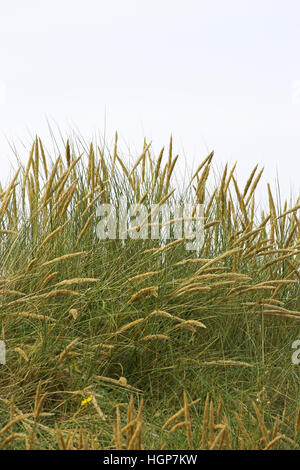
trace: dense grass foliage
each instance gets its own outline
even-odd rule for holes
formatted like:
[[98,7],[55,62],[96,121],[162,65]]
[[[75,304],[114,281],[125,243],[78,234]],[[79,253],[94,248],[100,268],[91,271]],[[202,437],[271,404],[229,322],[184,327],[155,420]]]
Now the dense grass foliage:
[[[200,165],[180,193],[174,182],[178,157],[173,155],[171,138],[168,148],[155,157],[146,141],[139,157],[132,164],[119,155],[117,133],[112,151],[94,142],[88,146],[79,139],[65,141],[57,155],[49,155],[38,137],[33,143],[26,167],[20,167],[6,188],[0,188],[0,339],[5,341],[7,349],[6,365],[0,365],[0,445],[4,448],[61,449],[68,448],[298,448],[300,423],[299,366],[292,364],[292,343],[299,338],[300,292],[299,287],[300,223],[297,216],[300,199],[281,204],[267,187],[268,207],[258,211],[255,196],[262,172],[256,165],[244,187],[238,185],[235,169],[226,165],[215,186],[209,184],[213,161],[213,151]],[[175,240],[99,240],[96,234],[97,218],[95,209],[98,202],[113,204],[117,209],[122,196],[132,203],[157,204],[187,201],[205,206],[204,244],[198,253],[186,250],[184,239]]]

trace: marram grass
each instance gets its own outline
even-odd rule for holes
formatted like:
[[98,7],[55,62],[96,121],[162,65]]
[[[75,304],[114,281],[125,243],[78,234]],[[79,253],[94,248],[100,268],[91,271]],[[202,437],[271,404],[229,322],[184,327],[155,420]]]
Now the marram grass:
[[[8,449],[299,449],[300,407],[299,379],[300,367],[292,362],[292,343],[300,337],[300,223],[299,218],[300,198],[288,202],[273,194],[270,184],[266,189],[268,204],[262,211],[257,204],[257,191],[263,172],[256,165],[243,187],[239,182],[235,166],[226,165],[214,184],[209,180],[214,171],[212,151],[199,166],[179,195],[176,183],[176,166],[180,160],[173,152],[172,140],[156,157],[147,141],[132,164],[119,153],[117,133],[112,152],[95,142],[86,145],[79,138],[63,144],[58,155],[50,155],[38,137],[33,142],[26,167],[20,166],[5,188],[0,187],[0,337],[7,344],[6,364],[0,364],[0,448]],[[178,200],[204,204],[205,214],[204,242],[199,253],[185,250],[184,240],[167,240],[163,246],[159,240],[99,240],[96,235],[96,203],[109,203],[118,208],[120,198],[126,196],[130,204],[161,205],[167,201],[172,205]]]

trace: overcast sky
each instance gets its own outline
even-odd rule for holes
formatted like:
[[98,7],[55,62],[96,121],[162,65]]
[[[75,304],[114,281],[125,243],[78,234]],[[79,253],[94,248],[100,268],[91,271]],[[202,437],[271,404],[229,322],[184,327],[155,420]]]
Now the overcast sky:
[[5,182],[13,156],[6,139],[14,141],[20,149],[20,156],[24,161],[28,155],[18,142],[29,143],[36,133],[42,137],[47,135],[46,117],[66,132],[76,127],[87,139],[96,132],[110,136],[118,129],[122,148],[130,147],[134,153],[142,147],[143,137],[152,140],[154,150],[167,143],[172,132],[174,139],[174,151],[183,155],[183,165],[195,166],[214,148],[217,167],[238,160],[238,176],[243,183],[256,163],[265,167],[266,179],[272,181],[279,175],[283,191],[287,196],[292,186],[295,195],[299,196],[300,153],[300,0],[159,0],[58,0],[1,0],[0,27],[0,180]]

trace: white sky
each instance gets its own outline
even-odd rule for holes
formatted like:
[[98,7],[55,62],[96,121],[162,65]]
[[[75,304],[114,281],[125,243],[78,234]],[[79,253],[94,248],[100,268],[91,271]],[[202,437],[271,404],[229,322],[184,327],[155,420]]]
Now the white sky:
[[144,135],[156,151],[167,142],[172,131],[175,151],[183,155],[182,162],[194,167],[214,148],[217,167],[238,161],[238,175],[242,185],[256,163],[265,167],[266,180],[273,182],[278,172],[283,193],[288,196],[291,186],[295,195],[299,196],[300,151],[300,0],[159,0],[144,1],[126,0],[0,0],[0,181],[5,182],[14,158],[6,139],[14,141],[20,150],[20,159],[25,160],[27,156],[19,141],[29,144],[36,133],[43,138],[48,135],[46,119],[54,120],[65,133],[75,127],[87,138],[96,132],[103,136],[106,116],[106,134],[112,136],[117,129],[122,147],[129,145],[133,152],[141,150]]

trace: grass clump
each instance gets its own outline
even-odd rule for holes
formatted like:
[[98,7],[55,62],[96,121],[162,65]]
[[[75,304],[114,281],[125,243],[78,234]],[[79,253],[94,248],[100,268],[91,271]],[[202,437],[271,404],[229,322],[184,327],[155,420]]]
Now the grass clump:
[[[179,156],[174,156],[171,138],[165,163],[164,148],[156,159],[146,141],[140,155],[131,166],[119,155],[117,133],[113,153],[93,142],[88,147],[79,140],[65,142],[59,154],[51,160],[38,137],[33,143],[26,167],[20,167],[6,188],[0,188],[0,331],[7,348],[6,365],[0,366],[0,444],[1,448],[64,449],[116,448],[120,449],[163,448],[251,449],[298,448],[300,419],[299,370],[292,362],[292,344],[299,334],[300,306],[299,284],[300,224],[298,217],[299,199],[291,203],[276,201],[268,184],[268,206],[261,212],[255,202],[256,189],[263,172],[255,166],[243,188],[238,185],[234,167],[226,167],[214,187],[208,183],[212,170],[213,152],[201,163],[180,195],[174,182],[175,166]],[[96,233],[97,221],[96,207],[99,202],[113,205],[117,211],[124,196],[130,204],[144,204],[150,214],[153,203],[159,207],[167,201],[171,208],[179,201],[205,205],[204,243],[198,252],[186,250],[184,237],[174,240],[174,226],[171,222],[169,239],[136,239],[126,234],[122,238],[99,240]],[[149,229],[151,224],[147,216],[144,222]]]

